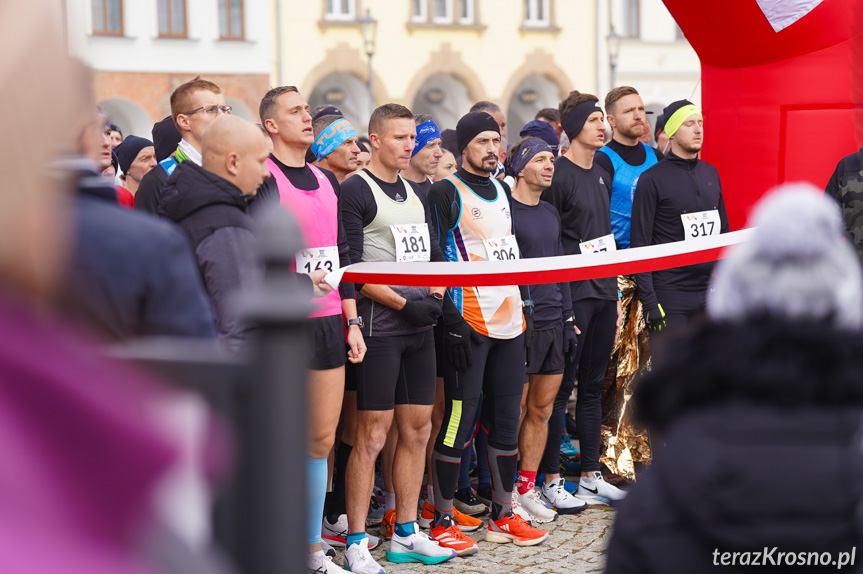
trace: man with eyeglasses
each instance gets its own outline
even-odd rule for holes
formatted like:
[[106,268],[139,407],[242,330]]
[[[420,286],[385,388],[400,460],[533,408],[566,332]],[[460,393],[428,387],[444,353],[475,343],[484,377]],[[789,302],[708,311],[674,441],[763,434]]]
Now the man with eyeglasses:
[[205,129],[219,116],[231,113],[231,107],[226,105],[221,88],[212,82],[197,77],[181,85],[172,94],[170,100],[172,118],[182,137],[181,141],[172,155],[160,162],[158,166],[145,175],[141,182],[135,197],[135,209],[156,214],[163,186],[178,164],[188,160],[200,166],[202,162],[201,153],[202,146],[201,142]]

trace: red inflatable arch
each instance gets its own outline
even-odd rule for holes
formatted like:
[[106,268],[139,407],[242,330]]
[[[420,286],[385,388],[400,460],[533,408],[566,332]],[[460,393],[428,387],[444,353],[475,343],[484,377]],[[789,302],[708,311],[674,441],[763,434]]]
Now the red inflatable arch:
[[719,167],[731,228],[741,228],[752,205],[769,188],[781,182],[807,180],[823,189],[839,158],[858,150],[863,139],[863,0],[663,0],[698,55],[702,66],[702,99],[706,130],[703,158]]

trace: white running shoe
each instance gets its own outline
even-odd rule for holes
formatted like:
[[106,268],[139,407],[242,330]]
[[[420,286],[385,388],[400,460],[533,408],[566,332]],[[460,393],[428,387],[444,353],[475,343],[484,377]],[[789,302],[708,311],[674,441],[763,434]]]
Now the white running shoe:
[[322,550],[325,555],[331,558],[335,558],[336,554],[335,548],[322,538],[321,543]]
[[511,504],[513,513],[519,516],[529,523],[533,518],[529,512],[520,505],[516,486],[514,487],[512,493],[512,502]]
[[356,574],[385,574],[384,569],[374,560],[369,551],[368,542],[368,538],[363,538],[359,544],[353,544],[347,547],[345,551],[345,569]]
[[538,492],[534,489],[530,489],[525,494],[521,494],[514,490],[514,494],[517,498],[519,506],[531,516],[531,523],[546,523],[554,521],[557,517],[557,512],[545,506],[541,500]]
[[345,574],[347,571],[341,568],[333,562],[330,556],[325,555],[323,551],[318,551],[307,555],[306,564],[306,569],[309,574]]
[[584,510],[588,505],[584,500],[577,498],[567,491],[565,487],[566,481],[561,477],[543,485],[542,490],[542,498],[556,508],[559,514],[569,514]]
[[[321,533],[322,543],[326,542],[333,547],[342,548],[346,547],[348,531],[349,530],[347,516],[343,513],[335,523],[330,523],[325,516],[322,522],[322,531]],[[370,550],[375,549],[380,543],[380,538],[371,534],[367,534],[368,544]]]
[[449,548],[443,547],[420,531],[418,525],[414,522],[414,531],[411,535],[403,537],[394,532],[390,545],[390,549],[386,552],[387,560],[394,563],[422,563],[428,565],[437,564],[450,559],[456,555],[456,551]]
[[589,504],[597,505],[602,504],[613,506],[625,498],[626,492],[606,482],[603,478],[601,472],[595,470],[593,478],[580,477],[579,485],[575,495]]

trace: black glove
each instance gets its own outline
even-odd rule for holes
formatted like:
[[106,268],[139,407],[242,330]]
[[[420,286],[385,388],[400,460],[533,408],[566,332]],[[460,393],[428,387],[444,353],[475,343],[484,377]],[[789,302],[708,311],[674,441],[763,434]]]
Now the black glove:
[[660,304],[655,305],[657,306],[646,307],[644,311],[646,324],[649,330],[655,332],[660,331],[666,327],[665,314]]
[[455,325],[446,327],[445,344],[448,359],[458,371],[465,371],[471,366],[472,362],[471,340],[475,335],[475,330],[465,321],[463,320]]
[[564,323],[564,327],[563,348],[566,362],[573,362],[577,353],[578,342],[574,327],[575,326],[574,321],[570,320],[565,322]]
[[526,355],[525,366],[529,366],[531,353],[533,334],[534,336],[534,317],[530,312],[532,311],[532,307],[524,307],[524,318],[526,327],[524,333],[525,349]]
[[442,312],[442,302],[431,294],[423,299],[415,301],[407,300],[401,312],[408,322],[415,326],[420,327],[430,326],[436,324]]

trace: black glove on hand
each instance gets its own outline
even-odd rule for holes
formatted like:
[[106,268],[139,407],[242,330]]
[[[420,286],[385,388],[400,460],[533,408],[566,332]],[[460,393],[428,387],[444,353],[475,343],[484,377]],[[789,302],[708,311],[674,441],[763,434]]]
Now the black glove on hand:
[[442,301],[431,295],[423,299],[415,301],[407,300],[401,312],[408,322],[417,327],[424,327],[436,324],[442,312]]
[[472,365],[471,337],[475,336],[475,331],[466,321],[462,320],[462,322],[452,326],[447,326],[445,338],[445,345],[448,359],[458,371],[465,371]]
[[526,327],[524,334],[526,356],[525,365],[530,367],[530,359],[532,343],[534,332],[534,319],[533,315],[529,313],[528,308],[525,307],[524,316]]
[[660,331],[666,326],[665,314],[660,304],[656,305],[645,309],[645,319],[648,329],[653,332]]
[[564,327],[563,348],[566,362],[570,363],[574,361],[577,351],[578,342],[574,327],[574,321],[564,322]]

